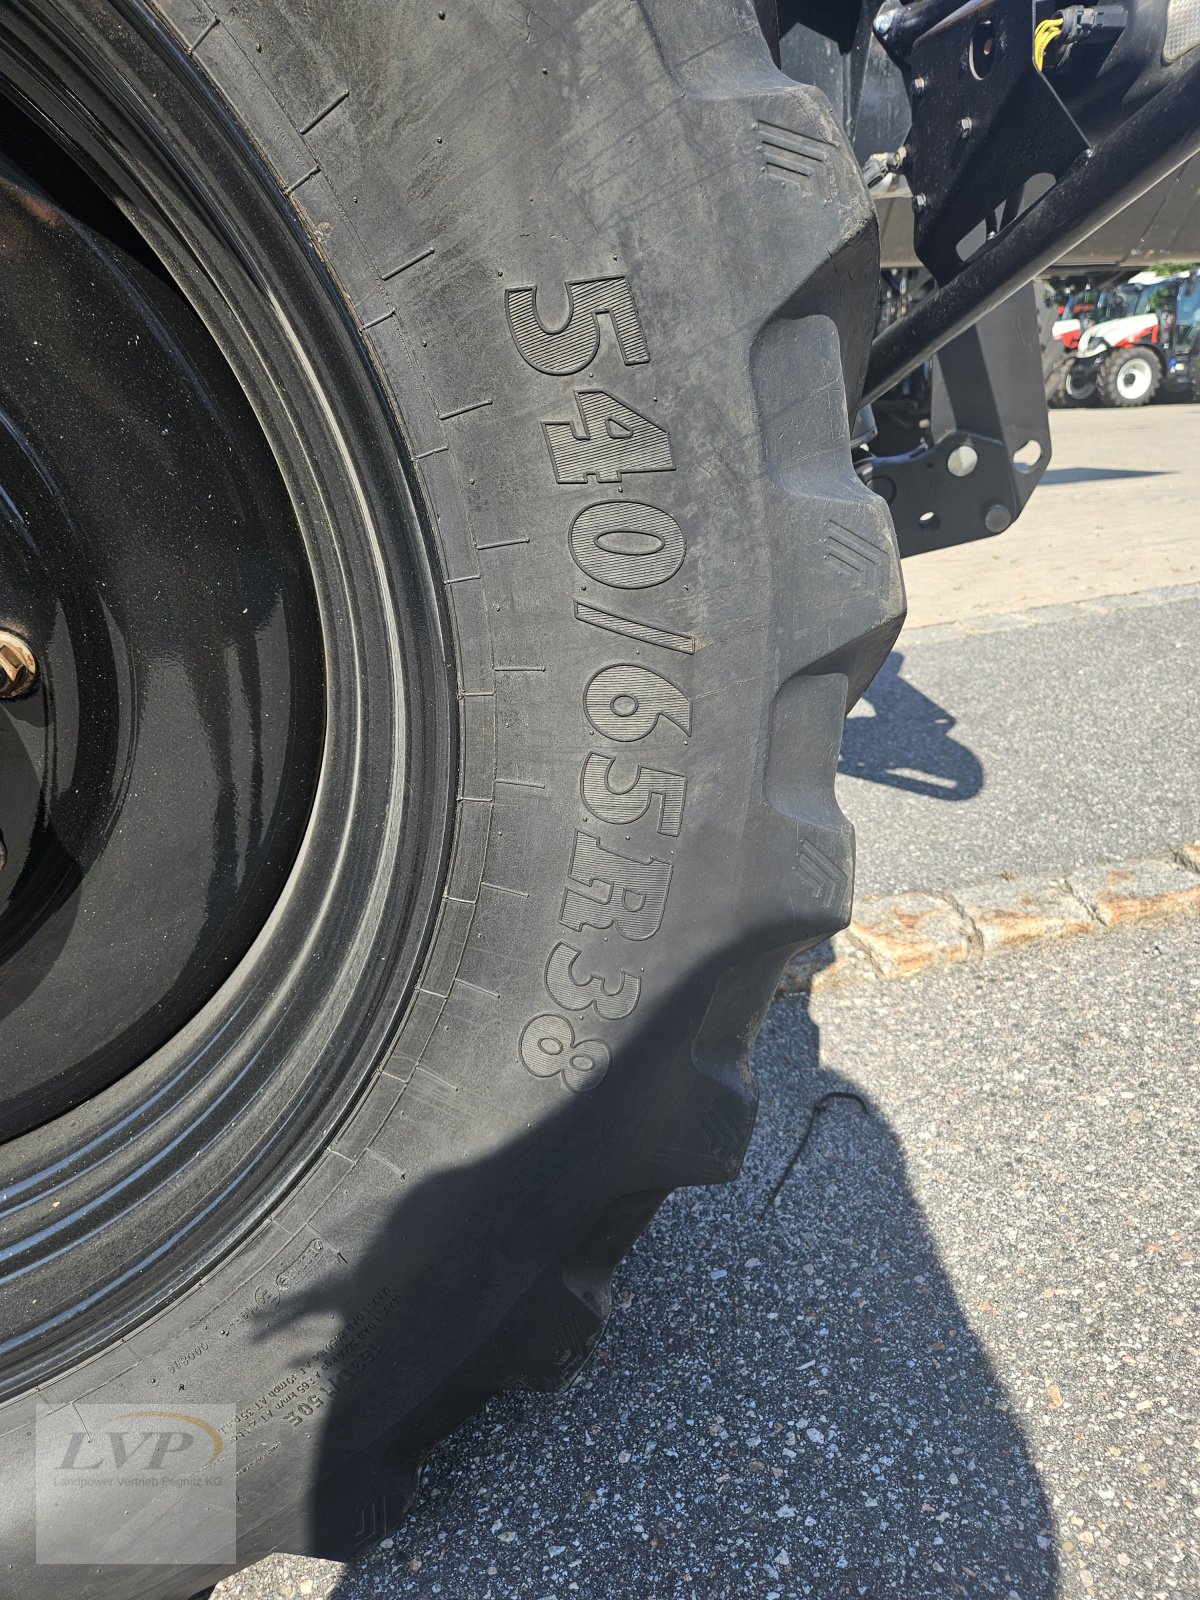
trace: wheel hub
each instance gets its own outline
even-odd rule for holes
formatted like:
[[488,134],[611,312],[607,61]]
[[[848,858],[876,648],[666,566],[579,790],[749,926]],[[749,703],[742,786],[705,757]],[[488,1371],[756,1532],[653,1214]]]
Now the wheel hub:
[[1128,361],[1121,369],[1117,378],[1118,388],[1125,397],[1133,399],[1139,398],[1149,390],[1152,380],[1152,370],[1145,358]]

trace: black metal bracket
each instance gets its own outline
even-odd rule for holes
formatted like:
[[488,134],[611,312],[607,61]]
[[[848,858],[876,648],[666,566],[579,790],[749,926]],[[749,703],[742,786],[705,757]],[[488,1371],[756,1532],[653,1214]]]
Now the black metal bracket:
[[1059,179],[1088,143],[1058,95],[1034,62],[1034,0],[972,0],[916,36],[906,62],[913,120],[908,138],[908,175],[914,198],[914,241],[917,255],[941,284],[955,275],[972,252],[999,231],[1004,213],[1016,214],[1028,184]]
[[1034,289],[1026,288],[946,346],[934,360],[930,401],[930,443],[900,456],[869,457],[860,470],[890,507],[902,557],[1002,533],[1018,517],[1049,462],[1051,448]]

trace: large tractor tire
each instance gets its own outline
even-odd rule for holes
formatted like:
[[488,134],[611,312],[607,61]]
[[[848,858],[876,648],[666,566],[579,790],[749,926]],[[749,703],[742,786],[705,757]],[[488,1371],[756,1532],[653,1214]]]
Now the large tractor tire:
[[[0,552],[0,622],[34,662],[0,703],[0,801],[8,861],[0,880],[0,1590],[30,1600],[62,1596],[65,1569],[35,1562],[34,1444],[48,1417],[236,1407],[237,1563],[276,1549],[343,1557],[395,1525],[428,1445],[499,1389],[562,1386],[602,1335],[613,1267],[670,1189],[734,1176],[755,1116],[748,1052],[788,952],[847,923],[854,851],[833,790],[842,721],[895,640],[904,605],[889,514],[851,470],[850,432],[873,330],[877,224],[853,156],[823,97],[775,70],[747,0],[650,0],[622,5],[300,0],[13,0],[0,19],[0,80],[9,99],[0,183],[5,501],[22,529]],[[103,1557],[69,1569],[73,1600],[188,1600],[228,1568],[228,1548],[158,1565],[114,1527]]]
[[1077,363],[1071,353],[1062,356],[1051,370],[1046,380],[1047,404],[1053,408],[1076,408],[1094,403],[1096,391],[1095,372],[1085,364]]
[[1101,405],[1111,408],[1136,408],[1149,404],[1160,388],[1163,374],[1161,361],[1153,350],[1137,346],[1114,349],[1100,364],[1096,382],[1096,393]]
[[1096,402],[1098,385],[1097,368],[1092,364],[1071,360],[1063,376],[1062,400],[1063,406],[1078,407],[1091,405]]

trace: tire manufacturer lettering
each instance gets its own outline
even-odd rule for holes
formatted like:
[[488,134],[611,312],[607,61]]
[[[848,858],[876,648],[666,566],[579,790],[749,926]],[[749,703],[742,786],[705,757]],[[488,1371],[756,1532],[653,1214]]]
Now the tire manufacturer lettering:
[[629,474],[675,470],[668,431],[602,390],[575,392],[579,421],[542,423],[555,476],[559,484],[583,484],[593,478],[599,483],[619,483]]
[[640,994],[640,980],[635,974],[621,970],[613,980],[591,970],[588,960],[578,948],[561,941],[552,952],[545,971],[545,986],[552,999],[567,1011],[582,1012],[592,1008],[602,1017],[612,1020],[622,1019],[632,1013]]
[[687,782],[678,774],[634,764],[632,777],[625,783],[620,781],[629,767],[620,758],[603,756],[593,753],[588,756],[581,771],[580,791],[584,804],[598,819],[617,825],[627,825],[641,820],[657,804],[655,826],[658,833],[674,837],[680,833]]
[[[644,992],[638,948],[656,935],[665,917],[674,868],[660,841],[679,837],[684,821],[688,781],[670,762],[692,737],[693,707],[673,668],[662,671],[641,661],[602,659],[584,688],[582,709],[594,733],[612,748],[590,752],[582,762],[578,793],[596,829],[578,828],[564,875],[559,921],[563,934],[546,957],[542,987],[553,1008],[527,1022],[518,1045],[525,1068],[537,1077],[556,1078],[570,1091],[585,1092],[601,1082],[612,1061],[609,1030],[634,1014]],[[617,486],[573,516],[566,529],[567,548],[576,567],[590,582],[610,591],[621,608],[575,599],[574,618],[619,651],[621,638],[686,657],[695,651],[695,638],[664,626],[637,601],[627,615],[620,593],[657,590],[677,576],[687,555],[684,535],[676,519],[647,498],[625,499],[625,478],[677,470],[668,429],[619,396],[594,386],[573,390],[575,417],[552,416],[541,424],[555,482],[565,486]],[[628,280],[616,277],[565,283],[562,312],[534,286],[511,289],[506,296],[507,323],[518,353],[529,366],[549,377],[574,377],[596,360],[608,328],[626,367],[646,365],[651,358]],[[601,833],[605,826],[626,830],[618,840]]]
[[547,375],[570,376],[587,368],[599,352],[601,337],[599,317],[605,316],[611,324],[625,366],[648,363],[649,356],[627,280],[619,277],[565,284],[566,314],[558,328],[547,328],[539,315],[537,289],[529,286],[508,291],[506,298],[506,310],[510,331],[519,353],[532,368]]
[[572,522],[568,537],[569,550],[577,566],[588,576],[613,588],[634,589],[653,587],[675,576],[685,557],[684,538],[675,518],[651,505],[615,500],[595,504],[582,511]]
[[659,928],[665,908],[672,868],[670,863],[653,857],[646,859],[609,850],[596,838],[580,830],[576,835],[567,888],[559,918],[563,926],[579,931],[586,927],[601,929],[615,928],[627,939],[638,941],[650,938]]

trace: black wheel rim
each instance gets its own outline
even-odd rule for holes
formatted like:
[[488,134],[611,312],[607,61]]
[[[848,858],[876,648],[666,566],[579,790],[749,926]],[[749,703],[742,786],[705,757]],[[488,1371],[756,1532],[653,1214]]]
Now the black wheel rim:
[[[114,207],[107,237],[74,218],[31,173],[56,178],[55,153],[12,111],[1,137],[23,164],[0,163],[0,240],[5,254],[0,337],[0,627],[27,645],[37,667],[31,690],[0,704],[0,821],[7,860],[0,872],[0,1026],[4,1039],[0,1126],[10,1138],[62,1115],[123,1076],[186,1025],[248,949],[291,873],[313,798],[323,733],[324,691],[320,624],[299,532],[261,430],[196,315],[123,235]],[[101,196],[76,192],[82,210],[98,213]]]
[[[0,1148],[0,1393],[47,1375],[115,1336],[194,1280],[267,1212],[322,1152],[373,1072],[389,1069],[387,1047],[413,984],[438,903],[453,813],[453,696],[441,607],[402,446],[338,296],[255,157],[160,30],[135,9],[10,6],[0,26],[0,90],[130,217],[151,252],[146,270],[167,275],[202,319],[256,422],[288,501],[270,550],[286,568],[284,521],[305,556],[279,602],[292,668],[308,658],[313,671],[289,674],[287,773],[308,773],[284,809],[254,905],[216,946],[213,963],[153,1039],[145,1031],[104,1069],[12,1119]],[[12,706],[35,713],[38,691]]]

